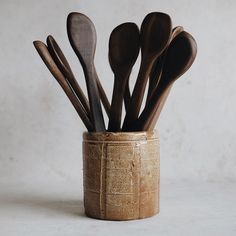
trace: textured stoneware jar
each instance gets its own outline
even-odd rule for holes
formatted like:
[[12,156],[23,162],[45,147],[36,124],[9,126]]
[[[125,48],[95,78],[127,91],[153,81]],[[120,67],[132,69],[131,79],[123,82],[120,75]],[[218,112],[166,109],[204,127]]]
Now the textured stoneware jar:
[[151,132],[103,133],[83,133],[83,167],[84,189],[84,202],[85,212],[87,216],[100,219],[113,220],[125,220],[140,219],[153,216],[159,212],[159,189],[160,167],[159,144],[159,137],[156,131]]

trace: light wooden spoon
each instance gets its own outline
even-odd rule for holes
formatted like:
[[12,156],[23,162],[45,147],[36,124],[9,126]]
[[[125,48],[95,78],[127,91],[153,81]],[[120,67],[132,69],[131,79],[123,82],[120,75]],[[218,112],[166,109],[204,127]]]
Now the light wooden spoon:
[[62,88],[73,105],[83,122],[88,130],[88,131],[92,131],[94,130],[93,126],[86,113],[86,112],[83,107],[79,101],[76,97],[60,70],[58,68],[50,54],[47,47],[43,42],[39,41],[34,41],[33,43],[40,56],[46,65],[49,70],[55,78]]
[[110,36],[109,45],[109,59],[110,65],[113,71],[115,76],[111,107],[111,114],[110,112],[108,131],[113,132],[120,131],[121,118],[122,110],[122,104],[126,87],[127,85],[129,76],[131,72],[133,66],[138,56],[140,47],[139,36],[139,29],[135,23],[125,23],[116,27],[112,32]]

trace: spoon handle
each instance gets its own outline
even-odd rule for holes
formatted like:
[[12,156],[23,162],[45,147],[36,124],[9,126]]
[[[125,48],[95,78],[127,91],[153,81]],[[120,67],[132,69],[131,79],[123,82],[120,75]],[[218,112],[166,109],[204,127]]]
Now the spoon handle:
[[131,127],[131,131],[136,131],[140,130],[145,131],[149,129],[151,123],[152,123],[154,115],[161,103],[162,99],[160,99],[168,88],[171,86],[171,83],[162,83],[164,84],[159,84],[159,85],[154,92],[151,98],[150,97],[150,102],[146,105],[143,111],[140,116],[134,123]]
[[123,73],[124,74],[120,73],[121,74],[115,74],[114,85],[113,93],[112,97],[111,110],[109,121],[108,130],[110,132],[115,132],[120,131],[121,117],[122,113],[122,109],[123,99],[127,83],[128,75]]
[[67,79],[69,84],[70,84],[76,95],[80,101],[89,117],[90,117],[90,110],[89,103],[86,97],[83,92],[83,91],[79,85],[73,74],[69,75],[65,78]]
[[165,50],[156,60],[154,64],[153,65],[150,75],[149,80],[149,84],[148,91],[147,95],[146,104],[149,103],[150,99],[152,95],[155,90],[156,86],[157,87],[161,77],[162,69],[164,61],[165,54]]
[[160,101],[157,106],[154,114],[152,118],[151,120],[150,118],[150,122],[146,125],[146,129],[145,130],[151,131],[149,130],[154,130],[155,126],[160,115],[163,108],[168,97],[172,87],[172,85],[170,85],[165,91],[161,97],[160,96]]
[[142,103],[148,78],[153,62],[149,60],[142,59],[140,68],[137,80],[131,97],[129,107],[128,109],[125,117],[123,126],[122,131],[130,131],[129,128],[133,126],[133,124],[138,117],[139,113]]
[[105,92],[101,83],[97,75],[97,72],[96,74],[96,80],[98,88],[100,98],[102,102],[103,106],[105,109],[106,113],[108,117],[110,116],[110,112],[111,106]]
[[103,132],[107,129],[105,129],[105,124],[104,120],[101,106],[100,99],[97,82],[97,77],[95,69],[93,62],[91,62],[83,65],[84,75],[85,73],[86,82],[88,93],[89,100],[91,112],[91,117],[93,122],[94,128],[96,132]]
[[77,99],[71,88],[68,84],[66,80],[61,72],[58,68],[51,56],[45,44],[39,41],[34,41],[34,45],[40,56],[44,62],[51,73],[53,75],[64,91],[74,107],[79,115],[84,124],[88,130],[89,131],[93,131],[93,126],[86,113],[82,105]]
[[57,66],[67,80],[85,109],[89,117],[90,113],[89,103],[81,88],[76,80],[68,61],[60,47],[56,41],[53,37],[54,36],[49,35],[47,38],[47,44],[49,52]]
[[127,112],[130,102],[131,97],[129,85],[129,79],[131,72],[131,70],[128,75],[127,83],[126,86],[124,94],[124,103],[126,112]]

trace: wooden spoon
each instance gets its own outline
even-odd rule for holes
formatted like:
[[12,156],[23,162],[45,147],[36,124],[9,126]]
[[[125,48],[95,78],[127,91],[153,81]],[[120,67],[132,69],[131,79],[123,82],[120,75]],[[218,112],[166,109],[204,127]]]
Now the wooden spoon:
[[128,111],[127,111],[124,122],[122,130],[125,131],[129,131],[129,127],[131,127],[138,116],[141,107],[145,89],[152,66],[156,59],[163,51],[167,45],[170,39],[171,33],[171,19],[167,14],[155,12],[147,15],[144,20],[141,26],[140,38],[141,42],[141,63],[139,72],[138,76],[131,98]]
[[111,107],[111,111],[109,121],[108,131],[113,132],[120,131],[121,118],[122,110],[122,104],[126,87],[128,80],[130,74],[133,66],[138,56],[140,47],[139,38],[139,29],[135,23],[124,23],[115,28],[112,32],[110,37],[109,44],[109,57],[110,65],[113,71],[115,76]]
[[34,41],[33,43],[40,56],[50,71],[62,88],[73,105],[83,122],[88,130],[89,131],[94,131],[93,126],[86,113],[86,112],[81,104],[71,89],[66,80],[61,72],[58,68],[51,56],[46,45],[43,42],[39,41]]
[[189,69],[195,59],[197,51],[197,47],[196,43],[194,39],[191,35],[184,31],[183,31],[173,39],[173,40],[170,44],[168,49],[163,67],[162,75],[158,85],[154,93],[149,102],[144,109],[139,118],[135,123],[132,128],[132,130],[149,130],[154,128],[151,127],[153,119],[155,118],[155,113],[160,105],[161,103],[161,98],[164,93],[168,90],[177,79]]
[[88,17],[80,13],[69,13],[67,20],[67,30],[70,43],[80,61],[81,65],[82,65],[85,76],[88,93],[91,112],[91,117],[93,122],[94,128],[96,132],[105,132],[105,126],[100,100],[96,78],[97,78],[94,63],[94,57],[96,45],[96,33],[94,25]]
[[[160,98],[160,106],[159,104],[157,111],[156,109],[155,115],[153,118],[149,128],[151,130],[153,130],[155,126],[163,108],[171,90],[172,86],[172,84],[163,94]],[[161,77],[162,69],[168,47],[167,48],[163,54],[162,61],[160,61],[159,70],[157,70],[157,85],[153,84],[154,89],[153,90],[151,93],[152,93],[148,99],[147,97],[147,102],[151,97],[151,96],[155,90],[155,89],[158,85],[159,81]],[[171,41],[178,35],[183,31],[184,31],[184,28],[181,26],[176,26],[172,31]],[[153,73],[153,77],[154,79],[154,75]]]
[[49,35],[47,38],[47,41],[48,49],[56,64],[70,84],[78,98],[84,107],[88,115],[89,116],[90,116],[90,112],[89,103],[83,92],[78,83],[75,77],[67,60],[59,46],[53,36]]
[[[148,93],[147,95],[146,104],[148,103],[150,98],[158,85],[158,83],[160,79],[163,65],[166,54],[167,49],[168,51],[168,46],[163,53],[157,58],[154,64],[150,74],[149,81]],[[169,43],[180,33],[185,30],[184,29],[182,26],[176,26],[178,27],[173,28],[170,42]]]

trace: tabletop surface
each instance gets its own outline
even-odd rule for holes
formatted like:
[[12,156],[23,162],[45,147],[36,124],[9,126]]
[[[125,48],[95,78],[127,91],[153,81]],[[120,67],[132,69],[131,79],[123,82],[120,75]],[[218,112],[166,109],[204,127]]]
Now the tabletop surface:
[[154,217],[142,220],[119,222],[97,220],[89,218],[84,215],[82,189],[81,183],[73,183],[66,181],[58,183],[39,180],[23,182],[12,182],[8,180],[7,182],[1,181],[0,202],[0,235],[17,236],[32,236],[57,235],[70,236],[77,235],[115,235],[160,235],[189,235],[193,236],[204,235],[210,236],[225,235],[230,236],[236,235],[236,206],[235,202],[236,190],[236,183],[205,183],[183,182],[176,183],[164,182],[161,183],[161,189],[160,214]]

